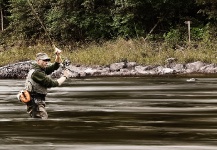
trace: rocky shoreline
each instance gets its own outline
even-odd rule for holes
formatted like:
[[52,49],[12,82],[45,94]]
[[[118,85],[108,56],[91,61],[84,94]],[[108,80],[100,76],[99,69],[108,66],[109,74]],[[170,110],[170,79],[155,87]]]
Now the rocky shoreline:
[[[107,66],[91,66],[75,65],[71,64],[66,67],[71,71],[71,75],[70,76],[71,78],[92,77],[99,77],[122,76],[149,76],[178,75],[204,74],[210,74],[215,75],[217,72],[217,64],[208,64],[200,61],[184,64],[182,64],[176,63],[176,59],[172,58],[168,58],[164,66],[156,65],[140,65],[135,62],[120,62],[111,64]],[[22,79],[26,78],[27,75],[29,70],[31,69],[33,61],[25,61],[23,62],[22,62],[11,64],[1,67],[0,68],[0,78],[3,79]],[[55,78],[59,78],[61,76],[63,67],[59,69],[50,75]]]

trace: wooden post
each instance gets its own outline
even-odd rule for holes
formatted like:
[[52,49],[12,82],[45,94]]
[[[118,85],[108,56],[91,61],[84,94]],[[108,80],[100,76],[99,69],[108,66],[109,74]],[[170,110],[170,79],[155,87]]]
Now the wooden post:
[[190,30],[191,26],[190,28],[191,21],[185,21],[185,24],[189,25],[188,26],[188,41],[190,44],[191,40],[191,36],[190,38],[191,34],[190,36]]

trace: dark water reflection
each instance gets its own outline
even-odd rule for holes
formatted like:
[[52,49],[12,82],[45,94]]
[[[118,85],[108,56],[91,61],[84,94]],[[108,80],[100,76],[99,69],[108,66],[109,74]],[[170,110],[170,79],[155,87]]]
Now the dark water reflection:
[[25,111],[25,105],[18,102],[15,96],[18,91],[23,87],[24,80],[0,80],[0,149],[47,149],[100,150],[151,150],[155,149],[168,150],[208,150],[217,149],[217,78],[200,78],[196,83],[187,82],[185,78],[163,78],[105,78],[83,79],[74,79],[70,80],[61,87],[54,88],[50,89],[47,99],[47,109],[49,116],[49,120],[39,120],[29,118]]

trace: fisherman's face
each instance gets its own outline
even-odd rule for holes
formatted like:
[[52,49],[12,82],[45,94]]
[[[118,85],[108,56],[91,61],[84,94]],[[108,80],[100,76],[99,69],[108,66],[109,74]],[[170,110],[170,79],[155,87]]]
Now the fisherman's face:
[[49,60],[39,60],[37,61],[38,65],[39,65],[43,68],[47,67],[49,62]]

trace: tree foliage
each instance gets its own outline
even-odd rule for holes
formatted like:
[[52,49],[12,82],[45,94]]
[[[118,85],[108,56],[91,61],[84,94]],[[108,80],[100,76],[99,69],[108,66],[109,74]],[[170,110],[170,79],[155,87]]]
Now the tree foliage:
[[216,23],[217,19],[217,1],[215,0],[196,0],[198,5],[202,6],[203,9],[199,10],[199,13],[201,13],[208,16],[208,20],[209,19],[213,22],[211,23]]
[[10,15],[8,13],[8,0],[0,0],[0,5],[1,19],[0,17],[2,26],[8,26],[8,19],[7,21],[6,16]]
[[157,23],[157,26],[154,31],[154,34],[163,34],[171,31],[171,29],[185,26],[184,21],[189,20],[193,21],[195,27],[204,26],[208,22],[207,19],[211,19],[212,23],[216,23],[217,19],[217,2],[214,0],[192,0],[194,1],[184,0],[180,1],[174,0],[36,0],[29,0],[37,13],[37,16],[34,14],[26,0],[0,0],[0,6],[10,6],[5,8],[7,13],[7,20],[9,24],[7,26],[7,32],[11,32],[16,38],[27,40],[47,40],[46,35],[44,30],[37,17],[42,21],[48,32],[53,39],[65,43],[73,41],[94,41],[114,39],[119,37],[128,38],[145,37],[153,28]]

